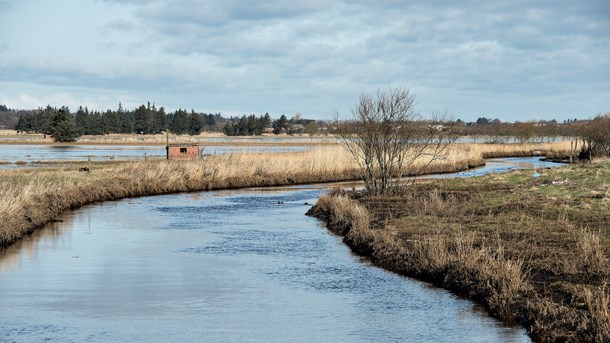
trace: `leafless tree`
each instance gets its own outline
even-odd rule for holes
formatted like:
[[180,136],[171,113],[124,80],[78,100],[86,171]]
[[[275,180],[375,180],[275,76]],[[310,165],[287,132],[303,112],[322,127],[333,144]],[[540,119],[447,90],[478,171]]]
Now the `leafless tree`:
[[440,118],[424,121],[415,110],[415,97],[407,88],[391,88],[386,91],[380,89],[374,94],[361,94],[358,102],[352,110],[353,119],[342,123],[339,135],[342,144],[353,157],[361,169],[367,192],[371,195],[381,195],[399,193],[404,189],[406,177],[420,172],[433,162],[444,157],[449,143],[453,141],[447,122],[440,121]]
[[589,159],[593,157],[610,157],[610,113],[597,115],[592,121],[584,121],[579,127],[579,135],[583,142],[581,150],[581,157],[588,157]]

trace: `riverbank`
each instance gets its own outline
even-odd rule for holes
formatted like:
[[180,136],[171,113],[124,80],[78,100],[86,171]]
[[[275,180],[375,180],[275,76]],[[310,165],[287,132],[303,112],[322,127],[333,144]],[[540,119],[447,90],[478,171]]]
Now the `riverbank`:
[[[178,161],[156,160],[145,161],[88,163],[52,168],[9,170],[0,171],[0,212],[2,216],[0,223],[0,246],[7,246],[29,233],[51,221],[64,211],[91,203],[132,197],[180,192],[239,188],[359,180],[360,173],[351,156],[338,147],[301,152],[281,153],[251,153],[216,155],[193,161]],[[428,172],[443,172],[463,170],[484,163],[480,156],[455,148],[447,159],[431,166]]]
[[356,193],[337,192],[321,198],[309,213],[327,221],[329,229],[343,236],[345,242],[358,254],[369,257],[374,264],[400,274],[424,280],[481,303],[497,318],[524,326],[535,341],[572,341],[607,342],[610,338],[610,274],[609,270],[610,239],[610,161],[539,171],[540,176],[532,177],[533,171],[516,171],[471,179],[446,180],[414,185],[413,191],[401,198],[368,198]]
[[[0,212],[2,216],[0,223],[0,247],[9,245],[29,233],[43,226],[65,211],[91,203],[132,197],[192,191],[314,183],[360,180],[360,173],[352,158],[339,145],[302,152],[278,153],[248,153],[211,156],[195,161],[176,161],[158,160],[121,162],[85,163],[53,168],[6,170],[0,171]],[[436,162],[421,172],[429,174],[455,172],[482,165],[485,151],[477,145],[456,144],[450,147],[447,158]],[[509,145],[508,149],[516,156],[533,153],[533,149],[542,150],[530,145]],[[562,149],[563,145],[549,146],[549,152]],[[485,149],[505,147],[499,144]],[[91,166],[90,172],[79,171]]]

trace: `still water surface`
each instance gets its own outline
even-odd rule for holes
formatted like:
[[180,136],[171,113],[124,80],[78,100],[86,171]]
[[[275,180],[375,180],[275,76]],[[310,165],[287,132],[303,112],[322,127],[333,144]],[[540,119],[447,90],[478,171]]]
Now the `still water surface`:
[[[0,145],[0,169],[7,169],[39,167],[47,166],[50,162],[55,163],[64,161],[73,162],[85,162],[89,159],[93,161],[124,160],[142,160],[146,158],[164,158],[166,154],[165,146],[137,145],[40,145]],[[252,146],[237,145],[233,146],[214,146],[202,147],[202,153],[210,155],[233,153],[240,153],[295,152],[309,150],[312,146],[272,146]],[[25,162],[27,164],[16,164],[17,161]]]
[[0,253],[0,342],[60,341],[65,342],[196,342],[312,342],[432,341],[455,342],[529,342],[524,329],[507,327],[488,317],[469,301],[459,299],[449,293],[371,266],[352,254],[339,238],[329,233],[320,222],[303,214],[328,186],[290,187],[181,194],[130,199],[87,206],[61,216],[62,222],[54,223]]

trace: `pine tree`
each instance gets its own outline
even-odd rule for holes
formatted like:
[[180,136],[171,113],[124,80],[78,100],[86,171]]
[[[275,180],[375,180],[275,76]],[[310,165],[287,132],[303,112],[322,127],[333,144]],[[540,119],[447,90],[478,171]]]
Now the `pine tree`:
[[64,106],[59,109],[54,109],[50,114],[50,120],[48,126],[43,133],[51,135],[56,142],[74,142],[80,136],[74,118],[70,113],[68,108]]
[[202,116],[194,111],[191,111],[190,115],[189,134],[192,135],[199,135],[201,132],[203,128],[204,124]]
[[281,133],[283,131],[287,131],[289,122],[288,121],[287,117],[285,115],[281,115],[281,117],[273,122],[273,133],[277,135]]

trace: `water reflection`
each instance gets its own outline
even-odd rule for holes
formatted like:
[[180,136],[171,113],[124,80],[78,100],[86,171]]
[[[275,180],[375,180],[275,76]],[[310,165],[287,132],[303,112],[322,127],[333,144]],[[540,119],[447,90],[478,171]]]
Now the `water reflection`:
[[[165,146],[137,145],[116,146],[111,145],[15,145],[0,145],[0,169],[11,169],[27,167],[48,167],[58,163],[75,162],[97,161],[120,160],[141,160],[149,158],[164,158],[166,154]],[[250,153],[300,152],[312,149],[313,145],[301,146],[291,146],[275,145],[253,146],[202,146],[204,154],[213,155],[243,152]]]
[[53,249],[59,249],[70,237],[72,229],[71,220],[68,216],[61,222],[56,222],[45,225],[44,229],[38,230],[20,240],[8,247],[0,250],[0,273],[7,273],[20,268],[24,260],[33,260],[38,258],[38,252],[40,247],[47,247]]

